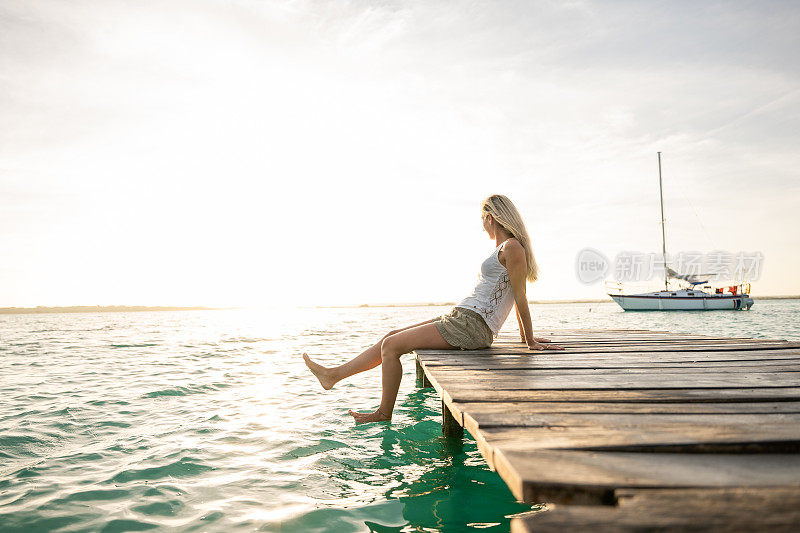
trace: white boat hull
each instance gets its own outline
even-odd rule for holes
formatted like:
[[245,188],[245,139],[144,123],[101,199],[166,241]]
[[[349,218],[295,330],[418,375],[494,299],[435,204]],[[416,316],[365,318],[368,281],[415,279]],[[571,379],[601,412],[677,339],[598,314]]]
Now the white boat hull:
[[746,294],[710,294],[699,291],[683,291],[669,292],[663,291],[651,293],[626,295],[616,294],[609,294],[616,303],[625,310],[638,311],[652,310],[657,311],[678,310],[748,310],[754,304],[753,299]]

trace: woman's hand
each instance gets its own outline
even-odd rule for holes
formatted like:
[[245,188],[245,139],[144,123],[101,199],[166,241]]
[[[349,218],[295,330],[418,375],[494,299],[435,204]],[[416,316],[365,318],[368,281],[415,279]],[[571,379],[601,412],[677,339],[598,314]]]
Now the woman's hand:
[[[538,337],[533,337],[533,341],[536,343],[551,343],[550,339]],[[525,333],[521,333],[521,342],[522,342],[527,344],[527,340],[524,334]]]
[[528,344],[529,349],[534,351],[553,350],[564,350],[564,348],[560,346],[554,344],[546,343],[541,343],[534,341]]

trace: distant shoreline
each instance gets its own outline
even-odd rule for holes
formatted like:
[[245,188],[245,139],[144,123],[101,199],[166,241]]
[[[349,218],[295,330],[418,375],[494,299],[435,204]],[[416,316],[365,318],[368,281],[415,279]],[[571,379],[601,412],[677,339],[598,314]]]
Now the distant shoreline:
[[107,312],[133,312],[156,311],[177,311],[200,310],[215,310],[224,308],[217,308],[197,306],[187,306],[183,307],[169,306],[57,306],[53,307],[43,306],[38,306],[33,308],[21,307],[10,307],[0,308],[0,314],[33,314],[56,313],[84,313]]
[[[87,313],[171,311],[220,310],[244,309],[248,307],[217,307],[195,306],[126,306],[51,306],[23,307],[8,307],[0,308],[0,314],[35,314],[58,313]],[[302,306],[300,308],[332,309],[365,308],[393,308],[416,307],[431,307],[454,306],[457,302],[418,302],[414,303],[394,303],[374,304]],[[528,302],[534,304],[613,303],[613,299],[575,299],[553,300],[532,300]],[[800,299],[800,295],[790,295],[788,296],[758,296],[752,298],[755,300],[769,300]]]

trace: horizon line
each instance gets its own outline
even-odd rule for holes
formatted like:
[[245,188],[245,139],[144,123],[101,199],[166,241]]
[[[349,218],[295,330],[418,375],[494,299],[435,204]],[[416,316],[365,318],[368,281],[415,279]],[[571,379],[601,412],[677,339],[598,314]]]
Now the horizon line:
[[[72,306],[0,307],[0,314],[70,313],[93,312],[133,312],[156,311],[181,311],[216,310],[258,309],[260,306],[223,306],[219,307],[203,306],[174,306],[110,305],[70,305]],[[297,305],[293,308],[305,309],[388,308],[415,307],[436,307],[456,305],[456,302],[396,302],[394,303],[371,303],[340,305]],[[606,299],[565,299],[529,300],[528,304],[546,304],[591,303],[614,303],[610,297]],[[800,295],[764,295],[762,296],[752,296],[755,300],[800,299]]]

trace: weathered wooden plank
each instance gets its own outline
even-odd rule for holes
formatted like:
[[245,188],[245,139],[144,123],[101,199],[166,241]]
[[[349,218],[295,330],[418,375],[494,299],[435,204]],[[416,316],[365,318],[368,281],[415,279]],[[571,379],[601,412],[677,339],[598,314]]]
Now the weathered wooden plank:
[[[797,348],[784,343],[725,342],[716,341],[706,342],[648,342],[590,343],[564,342],[543,343],[544,345],[555,344],[565,349],[557,351],[570,353],[576,350],[591,352],[597,349],[600,353],[607,352],[613,348],[624,348],[631,349],[640,348],[644,351],[667,351],[663,348],[670,348],[674,351],[683,351],[685,347],[694,349],[708,347],[708,351],[718,351],[719,347],[748,350],[763,349],[786,349]],[[494,344],[489,348],[474,351],[476,352],[491,353],[498,351],[505,351],[540,352],[545,350],[530,350],[527,345],[500,345]]]
[[660,414],[739,414],[800,413],[800,401],[770,402],[750,402],[698,403],[675,402],[671,403],[615,402],[462,402],[455,401],[452,406],[461,411],[468,411],[473,416],[494,413],[506,414],[511,413],[521,414],[550,413],[573,413]]
[[629,489],[616,492],[618,505],[603,507],[579,505],[555,505],[546,511],[526,514],[513,519],[511,525],[511,533],[582,531],[608,532],[661,531],[665,532],[710,531],[742,532],[749,531],[792,532],[800,530],[800,490],[793,488],[767,488],[701,489],[687,488],[683,489]]
[[[565,332],[557,331],[535,330],[533,336],[540,337],[554,337],[588,339],[602,339],[609,338],[613,339],[628,338],[659,338],[663,337],[693,339],[706,339],[710,338],[760,340],[787,340],[782,338],[762,337],[750,337],[709,334],[701,334],[682,332],[659,331],[643,332]],[[518,341],[521,337],[519,333],[515,331],[502,332],[502,333],[494,338],[495,341],[503,341],[507,340]]]
[[581,427],[545,426],[538,428],[478,428],[468,413],[457,413],[462,415],[465,421],[465,427],[475,439],[480,452],[490,467],[495,468],[495,452],[499,449],[508,449],[523,454],[534,454],[554,449],[613,452],[618,451],[661,454],[668,453],[762,453],[797,453],[800,443],[791,430],[782,426],[773,432],[774,426],[764,427],[765,433],[763,437],[742,424],[729,424],[717,431],[697,424],[663,424],[659,426],[609,428],[598,425]]
[[545,450],[536,452],[520,451],[507,446],[494,449],[493,465],[517,498],[527,502],[578,503],[582,502],[596,504],[614,502],[614,490],[634,488],[692,488],[705,487],[714,488],[763,487],[800,487],[800,454],[696,454],[571,451]]
[[[650,336],[634,337],[630,336],[610,337],[600,337],[560,336],[552,335],[546,337],[549,342],[572,344],[627,344],[640,343],[644,344],[655,343],[698,344],[743,344],[747,343],[764,344],[787,344],[791,342],[783,339],[754,339],[726,337],[699,337],[659,336]],[[521,346],[526,346],[519,337],[515,339],[494,339],[492,346]]]
[[479,429],[479,425],[486,415],[497,414],[502,416],[513,415],[519,416],[541,414],[656,414],[747,414],[800,413],[800,401],[770,402],[736,402],[714,403],[697,402],[691,403],[681,402],[659,403],[647,402],[550,402],[460,402],[451,400],[448,407],[454,418],[474,435]]
[[[734,337],[720,336],[689,336],[670,334],[662,335],[629,335],[607,336],[569,335],[554,335],[546,336],[549,342],[558,339],[568,342],[581,343],[600,343],[617,342],[621,343],[632,342],[668,342],[691,343],[727,343],[788,343],[792,341],[786,339]],[[520,337],[498,337],[493,339],[493,343],[516,344],[523,344]],[[538,335],[535,337],[543,337]]]
[[451,400],[448,405],[455,418],[464,424],[464,413],[468,412],[475,416],[484,413],[623,413],[699,414],[770,413],[800,413],[800,397],[793,401],[749,401],[752,397],[741,398],[745,401],[712,402],[716,398],[711,398],[706,402],[693,402],[665,400],[660,402],[631,400],[627,402],[623,401],[501,401],[489,401],[467,402]]
[[783,387],[701,388],[686,388],[670,389],[657,388],[625,390],[552,389],[528,390],[478,389],[462,386],[449,388],[446,392],[450,399],[461,402],[507,402],[511,401],[522,402],[605,402],[611,403],[624,402],[649,402],[653,403],[674,402],[746,402],[773,401],[800,401],[800,387]]
[[502,387],[495,383],[477,383],[473,381],[449,382],[446,390],[432,371],[426,367],[425,374],[429,379],[431,384],[448,403],[453,400],[464,401],[586,401],[609,402],[643,401],[654,402],[676,401],[697,402],[758,401],[775,401],[800,399],[800,386],[777,386],[765,384],[756,387],[737,384],[730,386],[719,385],[711,387],[708,383],[686,382],[682,386],[672,387],[658,379],[656,384],[647,385],[638,380],[636,386],[620,386],[602,387],[595,383],[578,383],[574,380],[557,387],[550,386],[540,383]]
[[795,359],[800,358],[800,349],[790,350],[764,350],[705,352],[701,351],[687,352],[676,351],[668,352],[642,352],[583,354],[576,354],[564,351],[549,350],[536,352],[530,351],[523,351],[507,354],[464,354],[457,352],[430,356],[426,354],[419,359],[428,365],[455,364],[459,365],[472,363],[493,362],[514,363],[535,361],[539,362],[582,361],[617,361],[626,362],[649,361],[657,362],[717,360],[721,361],[787,359]]
[[[648,413],[644,416],[637,413],[598,413],[572,414],[513,412],[500,413],[496,412],[481,413],[470,410],[470,416],[480,417],[481,427],[510,426],[555,427],[562,429],[568,426],[574,427],[613,426],[627,428],[650,426],[659,426],[671,424],[704,426],[707,430],[712,429],[709,424],[727,427],[751,427],[758,425],[759,433],[768,437],[767,428],[774,427],[788,431],[793,435],[800,434],[800,414],[792,412],[766,413],[734,413],[725,415],[716,413]],[[786,427],[795,423],[797,427]]]
[[[711,339],[716,339],[758,341],[775,341],[786,342],[788,339],[782,339],[766,337],[747,337],[708,335],[673,332],[648,332],[626,333],[622,332],[614,333],[567,333],[555,332],[537,331],[533,333],[535,337],[556,338],[581,340],[632,339],[659,339],[664,338],[704,340]],[[495,342],[518,342],[522,339],[518,334],[504,333],[494,338]]]
[[714,373],[718,374],[737,373],[783,373],[800,371],[800,361],[782,361],[769,364],[753,363],[748,364],[732,362],[712,364],[697,364],[687,363],[675,364],[621,365],[577,364],[552,367],[530,363],[518,366],[497,364],[487,365],[471,365],[463,367],[453,366],[438,366],[435,370],[443,376],[461,376],[468,375],[479,378],[486,376],[494,376],[502,379],[506,375],[534,378],[555,375],[582,375],[645,374],[650,375],[662,373],[681,374],[693,374]]
[[755,361],[750,360],[736,361],[666,362],[651,362],[625,363],[617,361],[581,361],[557,363],[536,361],[516,364],[512,363],[493,362],[458,365],[430,365],[436,369],[453,371],[462,370],[470,371],[515,372],[520,370],[531,371],[589,371],[597,369],[612,370],[627,370],[636,369],[641,370],[660,371],[664,369],[673,369],[685,372],[694,369],[717,370],[721,372],[738,371],[777,371],[796,370],[800,369],[800,359],[778,359]]
[[[624,356],[645,355],[657,356],[663,353],[708,353],[725,352],[732,356],[737,356],[739,351],[747,351],[755,353],[762,353],[766,351],[773,353],[797,354],[800,348],[792,346],[764,345],[735,345],[733,350],[729,344],[726,349],[719,350],[719,345],[707,347],[698,345],[684,346],[672,345],[672,349],[662,346],[651,346],[641,345],[643,349],[638,350],[633,347],[623,347],[617,350],[600,347],[596,350],[585,348],[573,348],[561,350],[533,350],[526,347],[512,347],[501,349],[495,347],[478,350],[422,350],[421,353],[424,360],[434,359],[443,357],[462,358],[504,356],[543,356],[566,357],[588,354],[596,354],[596,356],[610,356],[619,355]],[[558,345],[564,347],[563,343]]]
[[[613,346],[661,344],[672,344],[677,346],[694,345],[718,345],[747,344],[777,346],[790,346],[795,343],[788,341],[747,339],[676,339],[665,337],[661,338],[641,339],[572,339],[560,338],[550,336],[548,342],[554,344],[578,346]],[[519,340],[514,341],[496,341],[488,348],[480,348],[483,350],[496,348],[515,349],[519,348],[524,349],[528,346]]]
[[[643,344],[672,342],[678,344],[731,344],[754,343],[777,344],[787,343],[789,341],[783,340],[751,339],[721,338],[712,338],[674,337],[666,336],[633,338],[635,337],[605,338],[588,338],[553,336],[548,336],[549,342],[571,344],[596,344],[600,345],[619,344],[630,344],[639,343]],[[520,339],[496,340],[493,342],[492,346],[515,346],[525,346]]]
[[673,372],[671,368],[669,372],[642,374],[626,373],[604,374],[582,374],[535,376],[504,375],[488,372],[484,375],[467,375],[442,371],[436,373],[436,380],[445,388],[471,386],[475,389],[488,390],[595,389],[619,389],[686,388],[690,383],[693,388],[728,388],[741,387],[745,388],[770,386],[793,387],[800,386],[800,379],[797,372],[764,373],[740,373],[720,374],[712,372],[704,373],[699,371],[692,373],[683,373]]
[[434,355],[425,355],[418,357],[427,367],[450,366],[467,369],[474,365],[485,365],[492,364],[509,366],[531,364],[539,366],[559,366],[577,364],[585,365],[602,364],[618,364],[622,365],[643,364],[660,364],[749,361],[754,362],[766,361],[800,360],[800,350],[772,351],[760,351],[693,352],[689,353],[679,352],[607,354],[575,354],[552,351],[534,353],[530,352],[511,354],[472,354],[464,355],[457,353]]
[[[639,344],[627,346],[605,346],[583,347],[576,346],[566,348],[564,352],[573,353],[622,353],[669,352],[679,351],[684,352],[693,352],[759,350],[782,350],[800,347],[800,343],[790,342],[791,343],[757,344],[748,343],[736,344],[720,344],[686,345],[678,348],[673,344],[667,343],[656,345]],[[510,354],[529,353],[540,354],[546,351],[529,350],[526,346],[510,347],[492,347],[480,350],[420,350],[423,355],[432,354],[452,354],[457,353],[461,356],[476,354]]]
[[[534,336],[552,335],[557,336],[596,337],[613,337],[636,336],[685,336],[696,337],[719,336],[717,335],[709,335],[696,333],[667,331],[663,330],[599,330],[595,329],[583,330],[567,330],[547,328],[538,328],[534,329]],[[519,338],[518,330],[502,331],[496,338],[499,339],[515,339]]]
[[421,350],[419,355],[422,361],[451,360],[478,360],[482,358],[561,358],[612,357],[643,357],[656,358],[677,355],[688,357],[704,355],[734,357],[776,355],[800,355],[800,348],[792,347],[775,348],[771,347],[764,348],[754,347],[748,350],[718,350],[714,348],[707,350],[686,350],[681,347],[675,347],[671,350],[634,350],[586,352],[575,352],[571,350],[530,350],[526,346],[514,349],[504,350],[485,349],[481,350]]
[[[642,336],[674,335],[703,337],[708,335],[680,332],[674,332],[663,330],[598,330],[594,329],[582,330],[563,330],[546,328],[548,329],[534,329],[534,336],[558,335],[594,337],[592,336],[605,337]],[[501,339],[510,338],[512,339],[519,338],[519,334],[512,331],[504,332],[495,337]]]
[[[679,344],[737,344],[752,343],[775,344],[785,344],[791,341],[768,339],[752,339],[718,338],[711,337],[707,338],[675,337],[661,336],[657,337],[627,338],[588,338],[553,336],[547,336],[547,342],[562,344],[584,345],[588,344],[607,345],[672,343]],[[518,339],[494,340],[492,347],[523,347],[527,345]]]
[[564,328],[544,327],[537,328],[537,331],[575,332],[588,332],[592,333],[613,332],[668,332],[668,330],[641,329],[639,328]]
[[738,508],[752,512],[760,512],[767,505],[774,511],[784,510],[800,514],[800,490],[794,487],[705,489],[684,489],[680,490],[672,489],[655,490],[639,489],[621,489],[616,492],[617,504],[621,509],[652,509],[659,507],[666,509],[674,509],[676,505],[687,507],[705,508],[710,503],[717,502],[726,507],[734,506]]
[[478,431],[491,447],[510,447],[517,451],[533,451],[545,449],[581,449],[635,451],[673,451],[677,453],[719,452],[746,453],[794,452],[800,450],[800,415],[793,413],[769,414],[689,414],[683,415],[661,414],[608,414],[498,413],[478,414],[470,412],[463,413],[464,427],[474,436]]
[[[537,335],[545,333],[551,334],[576,335],[583,335],[587,336],[596,335],[675,335],[701,336],[705,336],[704,334],[688,332],[679,332],[664,330],[633,330],[623,329],[619,330],[607,329],[591,329],[577,330],[550,328],[535,328],[534,333]],[[510,330],[500,332],[499,337],[516,337],[518,330]]]
[[658,361],[753,360],[789,358],[800,358],[800,349],[783,350],[699,351],[628,352],[616,353],[613,352],[579,353],[552,350],[536,351],[518,351],[510,353],[470,353],[453,351],[448,354],[424,354],[418,357],[423,363],[432,365],[441,364],[464,364],[491,361],[495,362],[562,361],[593,361],[614,360],[630,362],[641,361]]
[[[657,338],[662,337],[679,338],[702,339],[715,339],[719,338],[730,339],[757,340],[777,340],[784,341],[787,339],[783,339],[768,337],[747,337],[720,335],[711,335],[681,332],[635,332],[631,333],[621,332],[552,332],[541,330],[534,331],[534,336],[539,337],[556,337],[586,339],[625,338]],[[497,341],[504,340],[518,341],[521,337],[518,333],[508,332],[504,332],[493,339]]]
[[[788,341],[783,341],[720,339],[684,339],[674,338],[640,339],[616,339],[618,340],[604,339],[591,340],[587,339],[559,339],[555,337],[551,337],[548,342],[568,346],[612,346],[635,345],[651,345],[670,344],[678,346],[691,345],[718,345],[737,344],[760,345],[783,345],[788,344]],[[495,341],[491,347],[526,347],[527,345],[518,340],[514,341]]]

